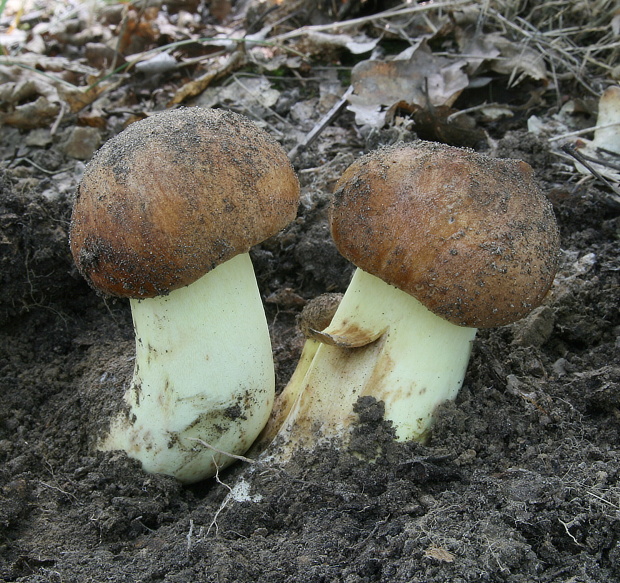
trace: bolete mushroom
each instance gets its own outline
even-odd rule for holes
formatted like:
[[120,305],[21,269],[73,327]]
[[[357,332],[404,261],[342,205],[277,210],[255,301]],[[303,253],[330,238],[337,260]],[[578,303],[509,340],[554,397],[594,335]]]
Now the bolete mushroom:
[[77,191],[70,231],[70,245],[78,269],[95,289],[110,295],[129,298],[135,330],[136,356],[133,378],[124,396],[124,405],[97,446],[103,450],[122,450],[141,462],[146,471],[171,475],[188,484],[212,475],[235,459],[223,453],[242,454],[252,443],[266,422],[273,403],[275,382],[270,340],[265,316],[248,250],[282,229],[296,216],[300,186],[285,152],[275,140],[243,116],[219,110],[187,108],[162,112],[133,124],[103,146],[88,165]]
[[559,236],[551,205],[534,181],[532,167],[521,161],[496,159],[467,150],[422,141],[383,148],[357,159],[343,174],[336,186],[331,213],[331,231],[337,247],[357,268],[351,282],[328,327],[313,331],[310,342],[320,341],[310,363],[304,362],[302,374],[295,374],[276,405],[277,413],[263,433],[283,441],[282,458],[299,446],[312,447],[319,434],[326,438],[345,437],[353,415],[353,406],[359,397],[371,396],[385,403],[385,417],[393,423],[398,440],[423,440],[428,436],[436,408],[456,396],[463,382],[477,328],[501,326],[522,318],[543,301],[558,268]]

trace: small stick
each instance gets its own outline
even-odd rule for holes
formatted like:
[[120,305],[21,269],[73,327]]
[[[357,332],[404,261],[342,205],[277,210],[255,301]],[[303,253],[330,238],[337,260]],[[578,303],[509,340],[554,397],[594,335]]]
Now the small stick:
[[290,160],[294,161],[298,155],[310,146],[324,130],[337,116],[346,104],[348,97],[353,93],[353,87],[349,85],[349,87],[338,101],[323,117],[305,137],[302,141],[289,151],[288,155]]
[[613,167],[613,165],[605,163],[605,161],[594,161],[591,157],[587,157],[580,152],[578,150],[573,144],[566,144],[560,148],[562,151],[571,156],[586,168],[593,176],[601,181],[605,184],[612,190],[614,194],[608,197],[616,204],[620,204],[620,189],[594,168],[589,162],[592,161],[604,166]]
[[615,121],[611,123],[599,125],[594,126],[566,133],[548,138],[548,141],[552,142],[575,136],[579,136],[593,132],[599,129],[604,129],[619,126],[620,122]]
[[189,440],[198,442],[201,445],[218,453],[223,455],[228,456],[237,460],[251,464],[257,463],[256,461],[246,457],[240,455],[236,455],[217,448],[211,445],[203,440],[199,438],[188,438]]
[[277,36],[271,40],[281,41],[299,37],[307,33],[328,31],[333,30],[341,30],[362,25],[382,19],[392,18],[435,10],[447,9],[451,10],[468,3],[469,0],[448,0],[445,2],[425,2],[415,6],[406,6],[402,8],[389,9],[372,15],[320,25],[305,26]]

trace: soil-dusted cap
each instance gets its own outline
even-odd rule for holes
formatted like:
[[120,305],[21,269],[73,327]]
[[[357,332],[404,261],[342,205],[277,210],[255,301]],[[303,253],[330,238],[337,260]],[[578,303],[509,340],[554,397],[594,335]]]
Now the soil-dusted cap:
[[163,112],[133,124],[103,146],[88,165],[78,189],[71,224],[71,249],[78,268],[93,287],[108,294],[134,298],[154,297],[190,284],[215,267],[275,234],[295,218],[299,200],[299,184],[286,153],[274,139],[243,116],[221,110],[194,108],[183,108]]
[[434,143],[416,142],[379,149],[357,160],[345,172],[337,184],[331,214],[332,235],[340,252],[355,265],[414,296],[435,314],[458,325],[473,327],[489,327],[507,324],[520,319],[541,303],[557,271],[559,252],[559,234],[551,205],[534,181],[532,168],[523,161],[496,159],[467,150]]

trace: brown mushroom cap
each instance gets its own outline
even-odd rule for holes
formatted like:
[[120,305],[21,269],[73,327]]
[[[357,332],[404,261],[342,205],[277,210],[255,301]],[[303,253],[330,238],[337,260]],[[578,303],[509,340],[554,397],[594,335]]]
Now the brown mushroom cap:
[[434,143],[416,142],[383,148],[360,158],[347,169],[337,184],[331,212],[332,235],[340,252],[355,265],[412,295],[438,316],[458,325],[472,327],[489,327],[503,325],[520,319],[541,303],[557,271],[559,252],[559,234],[551,205],[534,181],[532,168],[523,161],[496,159],[467,150]]
[[165,111],[133,124],[103,146],[88,165],[78,189],[71,222],[70,245],[77,267],[93,287],[108,294],[134,298],[154,297],[190,284],[215,267],[275,234],[295,218],[299,196],[299,184],[286,153],[274,139],[243,116],[222,110],[185,108]]

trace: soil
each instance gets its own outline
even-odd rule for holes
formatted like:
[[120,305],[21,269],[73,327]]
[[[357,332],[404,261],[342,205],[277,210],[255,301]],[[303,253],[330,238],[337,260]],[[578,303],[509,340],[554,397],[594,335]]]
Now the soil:
[[[21,150],[22,162],[10,165],[12,147],[19,148],[26,132],[3,127],[3,165],[0,175],[0,386],[0,580],[27,582],[294,582],[298,583],[529,582],[611,582],[620,580],[620,304],[620,210],[609,202],[605,186],[568,174],[547,143],[528,134],[524,117],[493,128],[494,155],[524,159],[532,165],[554,205],[562,236],[561,269],[543,306],[515,325],[479,332],[463,388],[455,402],[442,406],[429,443],[397,443],[382,416],[382,404],[367,399],[357,404],[358,419],[350,444],[324,443],[311,452],[300,452],[284,467],[239,462],[214,479],[184,487],[171,477],[145,474],[138,463],[119,453],[94,451],[94,418],[105,417],[106,407],[95,395],[111,390],[120,395],[132,371],[133,343],[131,319],[127,303],[97,296],[77,273],[68,249],[68,227],[74,190],[84,164],[59,153],[58,144]],[[272,335],[279,390],[293,371],[304,340],[295,319],[306,301],[325,291],[344,292],[352,270],[330,241],[326,210],[333,183],[356,155],[394,137],[388,130],[366,139],[356,130],[351,114],[343,113],[296,162],[302,186],[302,202],[296,223],[251,252]]]

